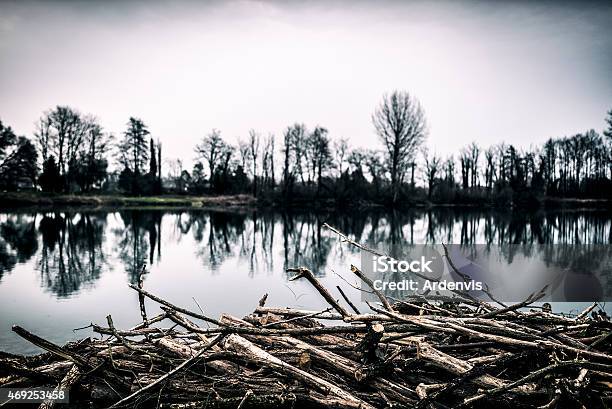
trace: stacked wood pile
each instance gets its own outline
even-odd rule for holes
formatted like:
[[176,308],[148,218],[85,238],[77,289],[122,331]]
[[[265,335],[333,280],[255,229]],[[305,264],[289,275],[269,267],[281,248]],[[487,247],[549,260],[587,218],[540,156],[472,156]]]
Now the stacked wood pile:
[[[307,279],[330,305],[324,311],[310,311],[266,306],[266,295],[252,313],[242,318],[223,315],[217,319],[172,304],[143,289],[141,285],[131,285],[140,298],[142,323],[124,331],[115,327],[109,315],[104,326],[91,325],[103,339],[89,339],[58,346],[17,326],[12,329],[20,336],[47,352],[34,356],[0,355],[0,387],[24,387],[47,386],[70,390],[71,407],[153,407],[179,409],[198,408],[417,408],[600,408],[609,407],[612,402],[612,351],[610,340],[612,325],[597,303],[573,317],[553,313],[547,309],[529,306],[541,295],[536,294],[523,302],[509,307],[476,301],[466,295],[457,294],[453,297],[415,297],[394,303],[372,288],[380,303],[368,303],[369,311],[360,311],[339,287],[337,298],[306,268],[297,268],[294,279]],[[147,316],[145,297],[157,304],[162,312],[154,317]],[[351,271],[370,285],[355,266]],[[51,408],[54,402],[46,402],[40,407]]]

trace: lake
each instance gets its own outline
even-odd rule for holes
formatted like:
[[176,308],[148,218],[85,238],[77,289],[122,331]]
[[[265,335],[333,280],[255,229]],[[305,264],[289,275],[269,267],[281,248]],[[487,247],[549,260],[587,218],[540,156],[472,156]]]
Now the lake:
[[[0,350],[15,353],[31,354],[40,351],[11,332],[11,325],[16,324],[59,344],[93,334],[88,329],[75,330],[93,323],[106,324],[106,315],[111,314],[116,326],[126,328],[141,321],[137,295],[127,284],[136,283],[142,267],[146,262],[145,289],[183,307],[198,311],[201,306],[206,314],[216,317],[223,312],[242,316],[252,311],[263,294],[269,293],[267,305],[297,307],[316,310],[327,308],[325,303],[305,280],[289,281],[288,267],[308,266],[330,290],[339,284],[352,300],[360,301],[361,292],[351,285],[358,285],[349,270],[351,264],[359,265],[361,254],[321,225],[326,222],[369,246],[396,244],[455,243],[463,246],[509,243],[527,247],[545,244],[594,244],[610,250],[612,242],[612,215],[609,210],[588,210],[544,211],[533,213],[447,208],[398,212],[378,210],[349,211],[342,213],[198,210],[150,210],[20,211],[0,213]],[[582,302],[558,306],[568,312],[585,307]],[[149,317],[158,313],[157,305],[147,304]],[[532,253],[525,251],[521,256],[529,261]]]

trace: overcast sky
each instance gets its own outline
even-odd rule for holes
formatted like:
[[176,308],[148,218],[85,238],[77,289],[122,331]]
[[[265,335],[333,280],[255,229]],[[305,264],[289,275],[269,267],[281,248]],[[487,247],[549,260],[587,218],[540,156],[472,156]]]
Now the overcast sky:
[[120,135],[130,115],[140,117],[148,124],[153,136],[163,141],[165,157],[181,157],[189,164],[193,158],[193,144],[214,127],[232,143],[253,128],[265,135],[272,131],[279,139],[285,126],[297,121],[327,127],[334,138],[345,137],[358,147],[379,146],[371,122],[371,114],[384,93],[396,89],[407,90],[421,101],[429,122],[429,148],[444,155],[454,153],[473,139],[484,146],[502,141],[522,146],[591,129],[602,130],[606,111],[612,107],[612,2],[574,2],[395,2],[315,1],[293,2],[239,1],[201,3],[189,2],[0,2],[0,119],[21,134],[31,135],[40,113],[60,103],[96,115],[106,129]]

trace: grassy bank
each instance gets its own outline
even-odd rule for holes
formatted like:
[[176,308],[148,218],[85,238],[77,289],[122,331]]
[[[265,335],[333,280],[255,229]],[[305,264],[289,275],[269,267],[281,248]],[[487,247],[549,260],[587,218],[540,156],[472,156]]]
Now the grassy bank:
[[[72,207],[76,208],[117,207],[141,207],[146,208],[159,207],[204,208],[210,207],[237,208],[268,207],[313,208],[313,207],[330,209],[352,207],[362,208],[391,206],[387,203],[377,203],[365,200],[349,201],[342,200],[305,198],[296,197],[289,202],[283,202],[281,198],[256,198],[250,195],[241,194],[237,195],[199,196],[166,195],[154,196],[90,195],[68,194],[51,195],[33,192],[5,192],[0,194],[0,208],[12,209],[34,207]],[[416,197],[411,200],[400,202],[396,207],[402,208],[429,207],[509,208],[513,207],[534,209],[541,208],[561,209],[565,208],[572,209],[584,208],[591,209],[610,208],[611,200],[544,197],[526,207],[520,203],[500,205],[490,200],[458,200],[446,202],[430,201],[422,197]]]
[[256,201],[251,195],[212,196],[146,196],[138,197],[115,195],[46,195],[34,193],[21,193],[0,193],[1,208],[38,207],[60,207],[64,206],[87,207],[220,207],[231,207],[254,206]]

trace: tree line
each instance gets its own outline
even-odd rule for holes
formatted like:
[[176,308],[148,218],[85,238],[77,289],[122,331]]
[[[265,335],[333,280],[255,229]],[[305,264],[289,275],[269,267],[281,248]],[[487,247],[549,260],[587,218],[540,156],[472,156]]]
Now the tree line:
[[[191,170],[184,168],[182,159],[163,160],[161,142],[155,142],[148,127],[141,118],[130,117],[122,134],[118,138],[104,129],[96,118],[66,106],[58,106],[44,113],[38,121],[32,139],[17,135],[0,121],[0,189],[7,191],[34,189],[52,193],[116,192],[133,195],[184,194],[252,194],[261,200],[282,203],[298,203],[316,200],[344,204],[365,201],[394,204],[425,200],[442,203],[529,202],[544,196],[590,198],[612,198],[612,111],[607,113],[605,128],[602,135],[592,129],[580,134],[550,139],[541,146],[523,149],[504,143],[484,148],[473,142],[455,154],[443,158],[425,145],[428,131],[425,113],[419,101],[407,92],[397,91],[384,96],[372,114],[371,121],[380,143],[381,149],[351,148],[345,138],[332,138],[325,127],[318,125],[311,128],[302,123],[294,123],[284,130],[278,143],[274,134],[263,135],[253,129],[235,145],[226,141],[218,129],[211,130],[194,147],[195,162]],[[169,168],[162,178],[162,161]]]

